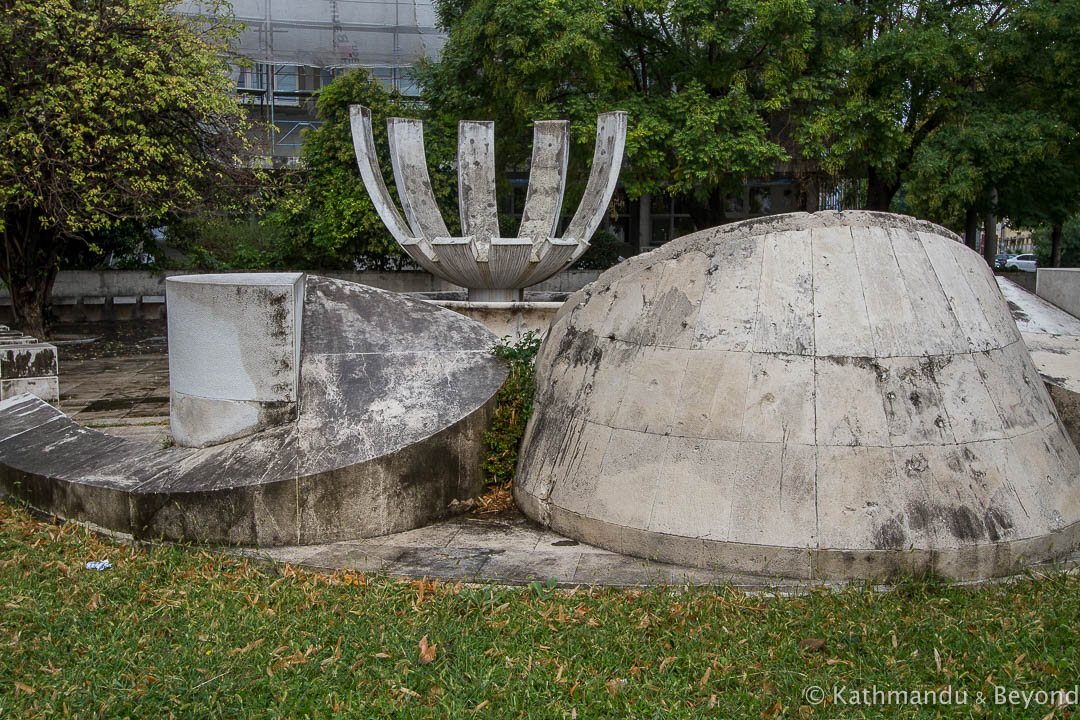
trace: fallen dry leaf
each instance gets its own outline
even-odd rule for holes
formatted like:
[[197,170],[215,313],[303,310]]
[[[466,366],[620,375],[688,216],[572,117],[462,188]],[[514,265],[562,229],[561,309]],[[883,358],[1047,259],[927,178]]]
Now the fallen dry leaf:
[[420,641],[418,646],[420,651],[419,656],[419,660],[420,664],[429,664],[435,659],[436,649],[436,645],[433,644],[429,645],[427,636],[425,634]]
[[626,684],[625,680],[616,678],[609,681],[604,685],[612,696],[618,695]]

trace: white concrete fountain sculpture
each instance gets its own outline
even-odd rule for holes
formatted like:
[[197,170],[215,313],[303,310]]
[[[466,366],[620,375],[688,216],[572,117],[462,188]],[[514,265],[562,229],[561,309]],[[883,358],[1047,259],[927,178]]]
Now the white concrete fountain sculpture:
[[522,288],[539,283],[572,264],[584,253],[607,208],[617,182],[627,131],[627,113],[619,111],[599,115],[593,163],[583,197],[562,238],[555,237],[563,201],[569,146],[567,121],[539,121],[535,122],[529,186],[517,238],[500,238],[495,189],[494,122],[460,121],[458,136],[459,207],[463,237],[451,237],[435,199],[425,157],[422,121],[412,119],[388,118],[389,145],[394,176],[405,218],[399,212],[383,180],[374,147],[370,109],[354,104],[350,109],[354,147],[363,181],[380,217],[400,245],[417,264],[438,277],[468,289],[468,300],[485,302],[521,301]]

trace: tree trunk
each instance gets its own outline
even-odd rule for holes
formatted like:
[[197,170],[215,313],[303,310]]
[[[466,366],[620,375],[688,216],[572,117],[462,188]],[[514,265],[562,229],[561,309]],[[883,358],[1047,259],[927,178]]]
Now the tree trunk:
[[973,250],[977,250],[979,217],[977,211],[974,207],[970,207],[966,210],[965,219],[965,235],[964,237],[965,245]]
[[37,339],[46,339],[48,335],[47,307],[58,269],[58,261],[62,240],[53,233],[42,229],[37,216],[31,211],[10,211],[6,213],[3,237],[3,246],[0,250],[0,277],[8,287],[11,296],[14,319],[14,328]]
[[994,268],[998,247],[998,241],[996,223],[996,217],[994,213],[994,209],[997,203],[997,190],[992,188],[989,192],[989,209],[984,216],[984,240],[983,255],[990,267]]
[[8,282],[14,315],[14,328],[30,336],[41,340],[47,338],[49,333],[47,317],[47,307],[56,274],[55,268],[42,279],[22,278]]
[[869,167],[867,178],[868,182],[867,203],[866,209],[885,212],[889,210],[892,200],[901,185],[897,182],[890,182],[881,177],[875,167]]
[[1057,222],[1053,224],[1051,232],[1051,267],[1061,267],[1062,244],[1063,236],[1063,222]]

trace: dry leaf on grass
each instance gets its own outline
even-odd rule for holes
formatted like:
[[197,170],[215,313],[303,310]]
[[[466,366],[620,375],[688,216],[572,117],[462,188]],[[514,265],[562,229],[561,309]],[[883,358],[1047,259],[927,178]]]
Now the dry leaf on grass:
[[425,634],[419,642],[419,660],[420,664],[426,664],[430,663],[435,659],[436,651],[436,645],[434,644],[429,645],[428,638]]

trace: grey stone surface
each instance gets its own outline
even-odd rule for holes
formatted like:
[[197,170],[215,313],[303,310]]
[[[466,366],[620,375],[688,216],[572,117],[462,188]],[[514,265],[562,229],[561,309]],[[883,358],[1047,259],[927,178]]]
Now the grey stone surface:
[[384,224],[410,257],[428,272],[469,289],[469,300],[480,302],[510,302],[522,300],[521,288],[539,283],[569,266],[588,249],[590,238],[600,224],[616,186],[627,130],[626,112],[606,113],[598,117],[593,162],[584,195],[562,239],[554,237],[565,189],[569,141],[567,122],[543,121],[535,123],[530,185],[517,238],[500,238],[495,183],[495,131],[493,121],[463,121],[459,122],[457,163],[462,237],[451,237],[436,203],[425,159],[422,123],[394,117],[388,120],[390,155],[404,218],[391,197],[383,179],[375,149],[369,109],[357,105],[350,108],[354,148],[362,179]]
[[173,277],[167,280],[171,433],[178,444],[190,447],[203,447],[242,437],[296,419],[297,409],[304,291],[303,273],[233,273]]
[[538,356],[538,390],[534,414],[526,431],[513,493],[525,514],[573,538],[645,558],[751,574],[813,579],[882,577],[931,571],[962,579],[983,579],[1066,554],[1080,541],[1080,459],[986,264],[945,229],[907,217],[861,212],[773,216],[696,233],[614,267],[564,303]]
[[[740,552],[726,547],[725,554],[699,568],[621,554],[573,540],[535,525],[518,513],[507,511],[499,514],[465,514],[420,529],[364,540],[300,546],[283,546],[257,550],[240,548],[232,551],[253,558],[329,570],[347,570],[419,578],[486,583],[515,584],[555,580],[560,586],[728,585],[751,591],[801,593],[816,587],[833,587],[844,582],[835,578],[869,575],[884,563],[912,573],[928,570],[931,554],[907,549],[787,557],[759,546],[747,546]],[[1080,560],[1080,550],[1054,564],[1026,566],[1025,571],[1067,569],[1074,572]],[[821,579],[787,578],[793,566],[784,562],[807,565],[815,561]],[[766,568],[766,574],[741,573],[731,569],[740,565]],[[980,557],[963,558],[962,562],[980,563]]]
[[1080,319],[1026,290],[1008,278],[1000,276],[996,278],[1030,354],[1032,362],[1045,383],[1067,433],[1076,447],[1080,447]]
[[145,538],[256,545],[318,543],[398,532],[447,516],[481,489],[482,437],[493,409],[493,396],[505,377],[505,366],[488,352],[496,338],[477,323],[419,300],[350,283],[312,276],[306,284],[299,382],[299,414],[296,421],[207,448],[157,447],[85,428],[28,394],[0,402],[0,492],[24,499],[37,509]]

